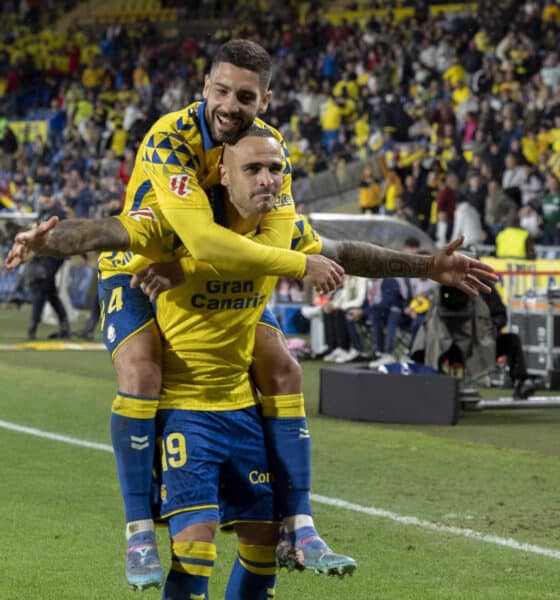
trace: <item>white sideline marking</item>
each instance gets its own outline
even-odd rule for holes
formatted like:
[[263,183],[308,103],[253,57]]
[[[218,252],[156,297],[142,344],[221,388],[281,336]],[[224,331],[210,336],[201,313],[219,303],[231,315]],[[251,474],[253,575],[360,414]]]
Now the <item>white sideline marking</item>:
[[52,433],[34,428],[28,427],[5,421],[0,420],[0,428],[2,428],[38,437],[66,443],[72,445],[109,452],[113,451],[110,445],[85,441],[80,439]]
[[549,549],[535,545],[516,541],[511,538],[505,538],[490,534],[483,534],[471,529],[439,524],[412,516],[405,516],[382,509],[371,507],[366,507],[338,499],[312,494],[310,499],[319,503],[391,520],[401,524],[417,526],[440,533],[447,533],[507,547],[512,549],[536,554],[560,560],[560,551]]
[[[511,538],[505,538],[494,535],[481,533],[470,529],[444,525],[411,516],[400,515],[386,510],[373,507],[366,507],[339,499],[315,494],[311,494],[311,500],[318,503],[373,516],[387,519],[405,525],[415,526],[439,533],[451,534],[501,546],[511,549],[535,554],[555,559],[560,560],[560,550],[548,549],[537,545],[519,542]],[[106,444],[90,442],[76,438],[52,433],[45,431],[0,420],[0,428],[82,447],[108,452],[112,452],[112,447]]]

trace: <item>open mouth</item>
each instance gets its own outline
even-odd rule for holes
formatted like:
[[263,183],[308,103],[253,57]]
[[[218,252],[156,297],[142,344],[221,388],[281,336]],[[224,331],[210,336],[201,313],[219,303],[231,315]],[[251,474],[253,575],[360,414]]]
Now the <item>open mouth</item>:
[[239,119],[233,118],[218,114],[216,114],[216,120],[220,129],[226,131],[230,132],[239,128],[240,123]]

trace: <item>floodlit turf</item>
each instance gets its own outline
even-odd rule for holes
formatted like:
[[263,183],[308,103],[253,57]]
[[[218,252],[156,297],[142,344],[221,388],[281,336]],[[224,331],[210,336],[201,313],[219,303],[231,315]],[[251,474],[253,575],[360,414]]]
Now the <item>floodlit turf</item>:
[[[560,409],[463,412],[456,427],[406,426],[348,422],[317,416],[319,362],[304,363],[305,387],[313,445],[314,494],[347,502],[347,508],[314,502],[316,522],[333,549],[355,556],[359,564],[355,576],[341,580],[297,573],[279,575],[276,597],[280,600],[465,599],[560,599]],[[160,598],[157,589],[134,594],[125,585],[123,517],[112,455],[107,450],[82,447],[0,428],[1,475],[0,498],[2,517],[0,599],[8,600]],[[105,352],[0,351],[0,420],[104,445],[109,445],[109,411],[115,388],[112,366]],[[220,535],[217,541],[219,554],[211,587],[211,598],[221,599],[235,550],[232,537]],[[24,340],[29,309],[0,311],[0,345]],[[483,534],[556,551],[556,558],[522,551],[481,540]],[[433,530],[401,522],[405,516],[481,534],[473,540],[443,528]],[[164,562],[168,560],[165,530],[158,532]]]

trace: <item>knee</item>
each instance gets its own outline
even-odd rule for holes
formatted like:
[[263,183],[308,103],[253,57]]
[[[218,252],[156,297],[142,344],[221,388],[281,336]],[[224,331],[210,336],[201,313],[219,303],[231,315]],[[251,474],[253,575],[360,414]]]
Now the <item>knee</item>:
[[240,523],[235,526],[235,530],[240,544],[262,546],[274,546],[278,543],[280,530],[278,524],[270,523]]
[[213,521],[204,522],[192,524],[172,533],[172,537],[173,543],[190,542],[200,542],[211,543],[214,541],[217,525],[217,523]]
[[131,395],[149,397],[158,397],[161,389],[161,348],[159,338],[153,330],[149,328],[128,339],[117,351],[113,358],[114,365],[117,376],[120,391]]

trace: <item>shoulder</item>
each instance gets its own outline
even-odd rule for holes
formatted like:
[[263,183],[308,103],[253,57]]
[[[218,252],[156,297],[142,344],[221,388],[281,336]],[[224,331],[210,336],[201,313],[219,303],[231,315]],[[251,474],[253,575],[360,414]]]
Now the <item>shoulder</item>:
[[183,133],[190,130],[197,125],[197,110],[200,103],[194,103],[180,110],[168,113],[157,119],[148,132],[147,137],[151,134],[158,132]]
[[276,129],[261,119],[257,117],[254,122],[255,125],[264,129],[265,129],[269,130],[280,143],[285,144],[284,139],[280,132]]
[[200,103],[196,103],[181,110],[166,114],[155,122],[146,135],[139,150],[143,161],[153,164],[161,164],[169,166],[182,166],[190,161],[193,156],[197,154],[202,146],[202,140],[198,123],[196,106]]

